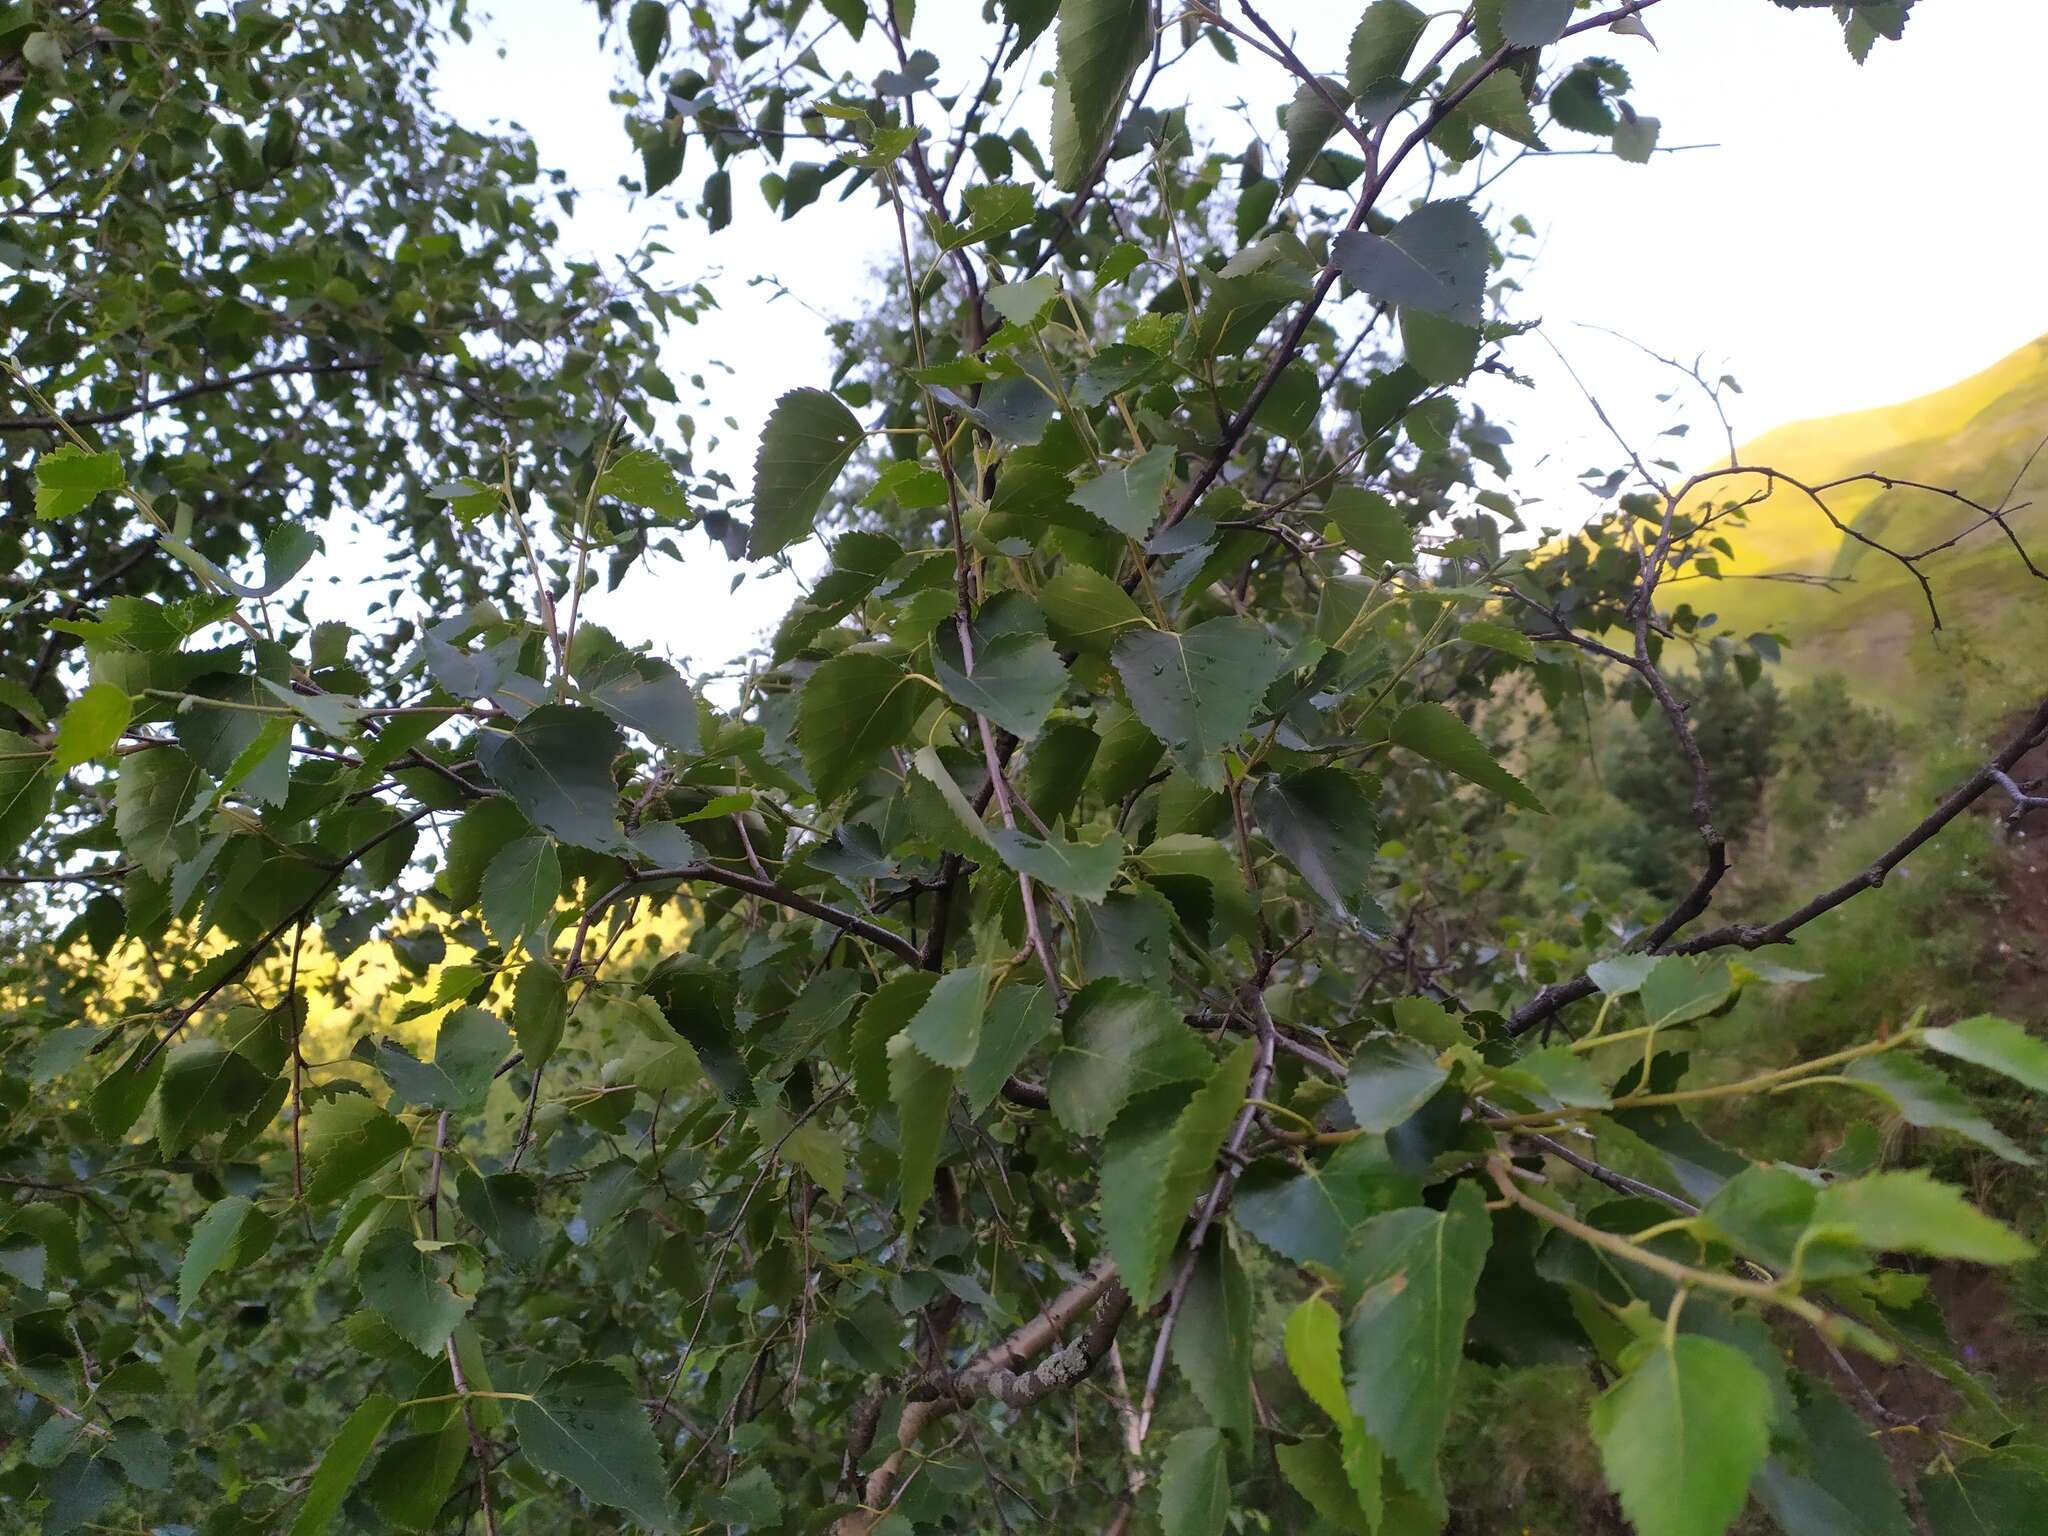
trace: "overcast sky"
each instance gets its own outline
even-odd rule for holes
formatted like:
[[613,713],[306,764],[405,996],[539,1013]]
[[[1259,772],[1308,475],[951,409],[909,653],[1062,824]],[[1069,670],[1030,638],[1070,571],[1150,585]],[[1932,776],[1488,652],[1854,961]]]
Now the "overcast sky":
[[[1664,145],[1714,144],[1634,166],[1603,156],[1528,157],[1493,192],[1502,207],[1526,213],[1539,232],[1515,312],[1543,327],[1629,430],[1647,439],[1673,419],[1651,396],[1670,382],[1594,327],[1608,327],[1740,378],[1736,428],[1745,439],[1787,420],[1894,402],[1967,376],[2048,329],[2048,203],[2030,191],[2048,10],[2036,0],[1926,0],[1899,44],[1880,43],[1867,65],[1854,65],[1827,10],[1784,11],[1765,0],[1668,0],[1648,15],[1658,43],[1600,35],[1589,49],[1622,59],[1635,78],[1634,103],[1662,120]],[[639,166],[609,95],[623,45],[600,46],[593,13],[569,0],[499,0],[470,45],[447,54],[441,78],[446,105],[465,121],[515,120],[535,135],[543,162],[565,170],[584,196],[564,235],[573,252],[612,257],[664,223],[672,254],[657,281],[709,280],[721,311],[673,337],[662,360],[672,376],[729,371],[715,387],[722,441],[713,459],[747,487],[757,433],[777,394],[830,377],[822,317],[852,314],[895,235],[867,197],[823,202],[783,225],[737,177],[734,224],[715,238],[676,216],[672,197],[633,199],[616,185]],[[790,594],[785,582],[753,582],[728,598],[734,568],[695,535],[685,565],[665,562],[598,606],[602,623],[705,667],[733,657],[777,619]],[[1612,449],[1545,345],[1530,338],[1512,358],[1537,387],[1489,389],[1484,402],[1515,434],[1514,461],[1549,499],[1531,516],[1555,526],[1582,521],[1594,504],[1571,495],[1570,472],[1612,461]],[[1248,80],[1198,56],[1152,104],[1181,104],[1230,151],[1246,136],[1230,119],[1238,96],[1274,102],[1290,93],[1276,81]],[[1330,0],[1273,0],[1263,9],[1313,65],[1341,75],[1345,40],[1362,5]],[[980,0],[922,0],[914,38],[958,71],[980,28]],[[1046,143],[1044,92],[1017,101],[1015,122]],[[695,143],[675,191],[694,199],[710,160]],[[1049,34],[1036,61],[1050,67]]]

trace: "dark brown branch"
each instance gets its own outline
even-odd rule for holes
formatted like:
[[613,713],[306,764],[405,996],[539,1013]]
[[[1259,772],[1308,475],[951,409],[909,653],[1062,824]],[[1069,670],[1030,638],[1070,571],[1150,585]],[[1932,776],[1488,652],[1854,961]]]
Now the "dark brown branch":
[[[2028,752],[2048,739],[2048,701],[2044,701],[2017,735],[1995,757],[1956,787],[1925,817],[1863,870],[1767,925],[1731,923],[1662,949],[1639,942],[1632,947],[1658,953],[1693,955],[1723,948],[1738,948],[1749,951],[1787,942],[1798,929],[1869,889],[1882,885],[1889,873],[1977,801]],[[1597,988],[1589,976],[1582,974],[1567,981],[1546,985],[1508,1019],[1508,1032],[1519,1035],[1549,1019],[1571,1003],[1591,995]]]
[[0,432],[55,431],[67,424],[73,427],[104,425],[123,421],[159,408],[201,396],[224,392],[248,383],[272,377],[325,375],[371,371],[382,365],[381,358],[320,363],[301,362],[271,365],[196,383],[123,407],[83,413],[0,418]]
[[[999,1382],[1013,1395],[998,1399],[1022,1407],[1084,1378],[1106,1352],[1129,1308],[1129,1295],[1118,1282],[1115,1264],[1105,1262],[1061,1293],[1035,1317],[945,1381],[945,1392],[906,1403],[898,1422],[898,1447],[868,1475],[862,1487],[863,1507],[842,1517],[834,1527],[835,1536],[867,1536],[885,1515],[916,1442],[930,1426],[980,1397],[996,1397]],[[1035,1371],[1020,1373],[1021,1368],[1054,1346],[1074,1321],[1093,1306],[1100,1310],[1078,1346],[1066,1346]]]
[[[825,921],[851,935],[874,943],[910,965],[921,964],[920,950],[906,937],[867,919],[756,876],[701,862],[672,868],[636,871],[630,878],[632,884],[705,881],[756,895],[786,908]],[[601,900],[600,906],[619,894],[623,887],[616,887]]]

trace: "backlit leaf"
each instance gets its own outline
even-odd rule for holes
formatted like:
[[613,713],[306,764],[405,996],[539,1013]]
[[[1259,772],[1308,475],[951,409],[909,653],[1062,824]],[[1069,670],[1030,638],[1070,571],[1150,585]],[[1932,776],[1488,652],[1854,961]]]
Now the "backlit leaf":
[[799,389],[781,396],[764,429],[756,461],[754,525],[748,554],[755,559],[766,558],[810,536],[821,504],[863,436],[859,422],[835,395],[819,389]]
[[1741,1352],[1726,1344],[1693,1334],[1649,1345],[1626,1375],[1595,1402],[1590,1420],[1608,1481],[1640,1536],[1721,1536],[1743,1508],[1751,1479],[1763,1461],[1768,1444],[1772,1397],[1765,1379]]

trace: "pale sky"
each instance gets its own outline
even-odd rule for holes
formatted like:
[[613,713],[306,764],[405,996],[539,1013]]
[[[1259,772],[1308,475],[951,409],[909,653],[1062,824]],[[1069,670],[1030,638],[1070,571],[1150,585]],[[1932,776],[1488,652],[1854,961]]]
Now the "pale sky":
[[[1764,0],[1667,0],[1647,15],[1658,44],[1600,34],[1581,50],[1619,58],[1635,78],[1631,101],[1663,122],[1663,144],[1718,146],[1658,156],[1646,167],[1588,155],[1525,158],[1490,193],[1501,209],[1524,212],[1540,233],[1515,312],[1543,326],[1630,434],[1689,463],[1711,453],[1710,419],[1693,412],[1690,439],[1654,438],[1676,418],[1652,399],[1672,378],[1591,327],[1605,326],[1740,379],[1734,425],[1744,439],[1785,421],[1894,402],[1962,378],[2048,330],[2048,203],[2029,191],[2048,9],[2034,0],[1923,0],[1904,36],[1855,65],[1828,10],[1785,11]],[[747,488],[755,440],[776,395],[829,380],[831,356],[821,317],[855,313],[877,261],[893,259],[894,223],[863,194],[837,204],[835,189],[787,225],[768,212],[744,174],[735,176],[733,225],[714,238],[675,214],[674,193],[694,201],[711,158],[694,142],[678,183],[655,200],[632,199],[616,183],[639,166],[610,93],[623,40],[601,48],[592,11],[569,0],[499,0],[492,15],[475,14],[476,43],[446,56],[440,84],[445,104],[467,122],[514,119],[535,135],[543,163],[564,169],[584,196],[564,233],[570,251],[612,258],[659,224],[671,249],[656,282],[709,281],[721,311],[673,334],[661,361],[672,377],[706,374],[729,428],[699,412],[699,430],[722,438],[709,457]],[[729,588],[738,569],[693,533],[686,563],[662,562],[595,604],[596,617],[628,640],[648,639],[698,668],[716,668],[772,626],[792,595],[786,577]],[[1514,432],[1518,488],[1546,495],[1531,521],[1575,525],[1596,508],[1570,486],[1577,470],[1614,462],[1614,450],[1545,345],[1532,336],[1510,358],[1537,387],[1489,386],[1482,402]],[[1231,110],[1240,95],[1269,104],[1292,93],[1270,69],[1237,73],[1207,62],[1205,50],[1163,78],[1152,105],[1189,104],[1197,127],[1234,153],[1247,135]],[[1324,0],[1273,0],[1262,9],[1314,67],[1341,75],[1345,41],[1362,5]],[[973,59],[954,38],[981,39],[981,0],[922,0],[913,39],[946,60],[953,88]],[[1044,91],[1018,101],[1015,121],[1046,143]],[[864,74],[884,66],[873,28],[860,56]],[[1556,149],[1597,142],[1553,132]],[[821,558],[813,546],[796,563],[812,570]],[[1050,33],[1034,62],[1050,67]]]

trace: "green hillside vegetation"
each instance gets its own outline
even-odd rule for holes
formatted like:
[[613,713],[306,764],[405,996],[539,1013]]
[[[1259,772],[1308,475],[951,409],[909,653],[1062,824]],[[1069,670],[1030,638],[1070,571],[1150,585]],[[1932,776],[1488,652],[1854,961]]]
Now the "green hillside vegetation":
[[[1721,647],[1678,648],[1671,679],[1713,769],[1718,824],[1731,840],[1731,872],[1715,903],[1723,918],[1763,922],[1815,890],[1867,868],[2037,702],[2048,667],[2048,592],[1995,527],[1981,528],[1922,563],[1942,615],[1936,632],[1918,584],[1904,567],[1834,529],[1799,491],[1782,485],[1720,531],[1733,547],[1719,574],[1677,588],[1704,615],[1698,635],[1776,633],[1786,641],[1780,666],[1746,671]],[[1838,1050],[1915,1018],[1956,1019],[1991,1013],[2036,1022],[2048,1012],[2048,811],[2015,820],[2000,796],[1923,847],[1881,888],[1813,923],[1771,958],[1811,980],[1744,996],[1701,1030],[1683,1086],[1697,1092]],[[1590,693],[1577,732],[1538,712],[1516,766],[1554,814],[1507,836],[1522,873],[1509,902],[1625,930],[1652,922],[1695,878],[1689,777],[1659,713]],[[2021,507],[2007,521],[2040,567],[2048,565],[2048,450],[2028,460],[2048,431],[2048,337],[1959,383],[1902,404],[1780,426],[1740,448],[1740,459],[1816,484],[1866,472],[1949,487],[1985,505]],[[1915,1276],[1948,1310],[1944,1341],[1980,1373],[1966,1384],[1927,1359],[1854,1371],[1895,1427],[1882,1446],[1897,1468],[1919,1467],[1929,1455],[1919,1423],[1932,1414],[1962,1434],[2039,1446],[2048,1434],[2048,1260],[2037,1258],[1996,1279],[1968,1266],[1934,1263]],[[1959,1139],[1927,1135],[1849,1084],[1728,1104],[1699,1117],[1710,1134],[1793,1165],[1839,1172],[1917,1161],[1965,1188],[2037,1243],[2048,1226],[2048,1181]],[[1489,1371],[1480,1407],[1459,1422],[1457,1465],[1508,1469],[1505,1477],[1471,1476],[1456,1497],[1484,1530],[1624,1532],[1601,1521],[1591,1446],[1530,1406],[1586,1390],[1571,1370]],[[1828,493],[1831,510],[1867,536],[1913,553],[1962,533],[1980,518],[1948,497],[1868,482]],[[2039,1148],[2048,1120],[2041,1097],[1972,1078],[1994,1126],[2021,1146]],[[1844,1366],[1809,1350],[1797,1364],[1854,1393]],[[1762,475],[1717,482],[1716,505],[1769,489]],[[2048,772],[2048,752],[2037,750],[2015,770],[2023,780]],[[1734,1536],[1764,1536],[1776,1527],[1753,1509]],[[1791,573],[1837,577],[1832,587],[1762,578]],[[1562,921],[1547,937],[1561,954],[1573,940]],[[1458,904],[1496,900],[1495,892],[1459,892]]]
[[[1797,678],[1839,671],[1864,695],[1919,713],[1995,638],[2007,686],[2016,691],[2033,677],[2014,674],[2013,665],[2048,672],[2048,584],[2031,574],[2006,539],[1966,505],[1924,490],[1864,481],[1826,493],[1829,506],[1844,523],[1891,548],[1916,552],[1966,533],[1925,563],[1944,627],[1936,634],[1917,583],[1902,565],[1835,529],[1800,491],[1756,475],[1714,482],[1710,492],[1717,503],[1765,493],[1731,538],[1736,555],[1721,564],[1727,579],[1693,600],[1736,634],[1773,629],[1791,642],[1784,665]],[[2042,569],[2048,569],[2048,453],[2035,454],[2048,432],[2048,338],[2044,336],[1962,382],[1901,404],[1782,425],[1741,447],[1741,463],[1771,467],[1815,485],[1867,473],[1948,488],[1986,506],[2020,507],[2006,521]],[[1786,575],[1827,576],[1832,588],[1774,579]]]

